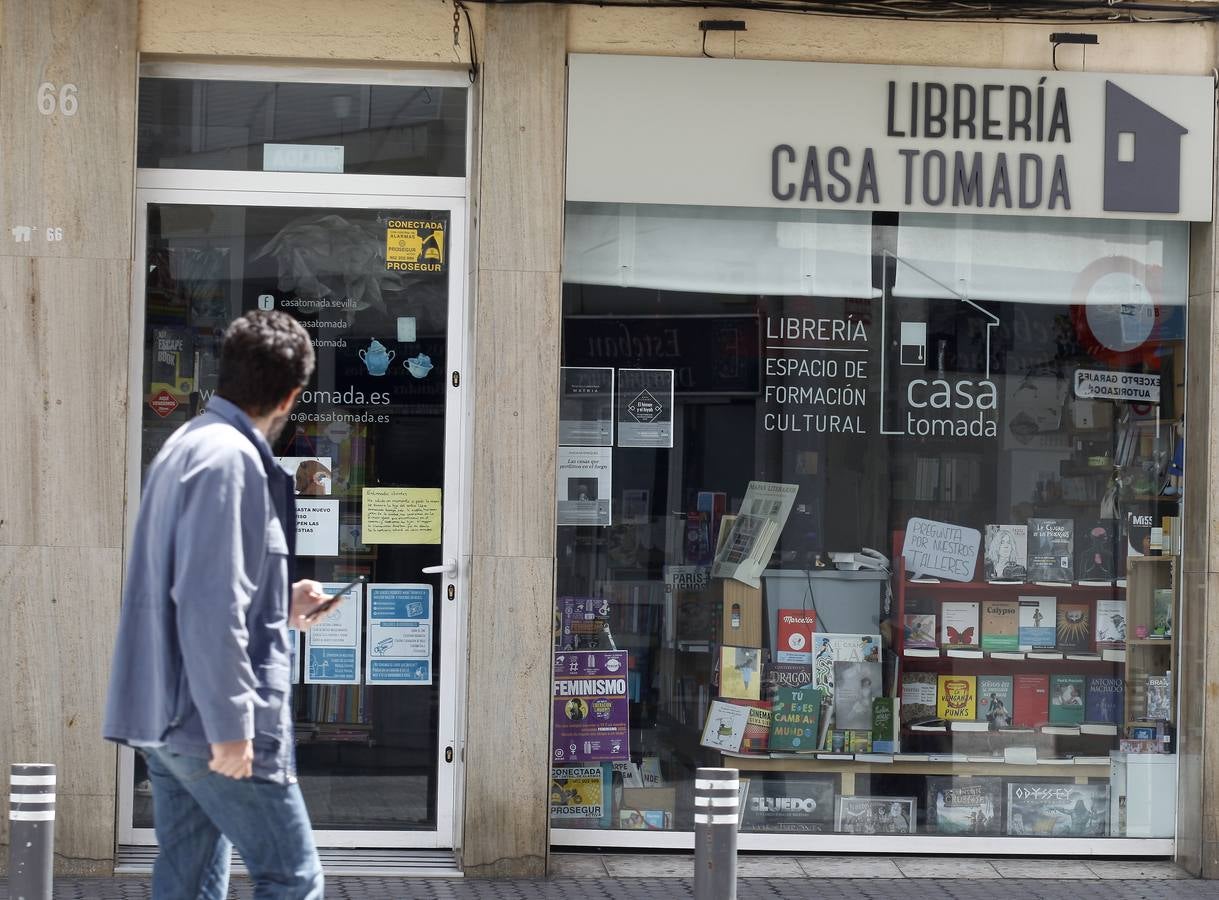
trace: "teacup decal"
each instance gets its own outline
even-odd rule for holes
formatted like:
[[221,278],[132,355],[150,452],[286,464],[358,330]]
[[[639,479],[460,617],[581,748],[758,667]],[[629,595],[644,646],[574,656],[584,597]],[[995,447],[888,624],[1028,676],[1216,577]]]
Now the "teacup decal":
[[384,345],[374,338],[367,349],[360,349],[359,354],[360,359],[364,363],[369,374],[373,376],[384,376],[390,364],[396,355],[396,351],[387,351]]
[[404,364],[412,376],[418,379],[421,379],[427,376],[433,366],[433,364],[429,356],[420,352],[417,356],[406,360]]

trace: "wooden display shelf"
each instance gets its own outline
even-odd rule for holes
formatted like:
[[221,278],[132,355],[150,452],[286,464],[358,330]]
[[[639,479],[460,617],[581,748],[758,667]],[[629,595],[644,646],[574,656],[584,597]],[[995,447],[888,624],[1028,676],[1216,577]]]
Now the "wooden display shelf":
[[735,756],[722,756],[722,767],[736,769],[740,772],[771,772],[836,774],[841,776],[841,794],[849,796],[855,794],[855,775],[934,775],[1024,777],[1069,777],[1079,784],[1087,783],[1089,778],[1109,778],[1109,765],[1079,765],[1065,761],[1061,763],[1027,765],[1000,763],[940,762],[927,761],[882,763],[841,759],[828,760],[806,757],[779,758],[760,756],[754,759]]

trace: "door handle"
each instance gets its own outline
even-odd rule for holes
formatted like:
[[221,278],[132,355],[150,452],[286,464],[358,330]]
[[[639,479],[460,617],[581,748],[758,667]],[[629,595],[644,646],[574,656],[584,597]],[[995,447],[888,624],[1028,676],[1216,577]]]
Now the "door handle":
[[442,565],[424,567],[421,571],[425,574],[439,574],[443,573],[446,578],[451,579],[455,579],[457,575],[458,563],[455,558],[446,558]]

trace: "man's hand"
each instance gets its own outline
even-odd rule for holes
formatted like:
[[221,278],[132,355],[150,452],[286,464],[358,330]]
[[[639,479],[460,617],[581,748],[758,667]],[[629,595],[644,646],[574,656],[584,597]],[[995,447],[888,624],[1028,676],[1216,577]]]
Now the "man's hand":
[[329,614],[329,610],[312,619],[305,618],[315,607],[327,599],[320,583],[316,581],[305,579],[293,585],[289,626],[304,631],[323,619]]
[[226,777],[237,779],[251,778],[254,754],[252,740],[238,740],[210,744],[212,757],[209,763],[210,770]]

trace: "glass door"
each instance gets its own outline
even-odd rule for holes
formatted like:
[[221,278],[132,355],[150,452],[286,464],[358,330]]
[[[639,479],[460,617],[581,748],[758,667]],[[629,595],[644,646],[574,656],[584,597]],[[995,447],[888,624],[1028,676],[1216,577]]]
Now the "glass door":
[[[223,191],[143,190],[138,205],[143,261],[136,314],[143,322],[143,345],[132,353],[133,402],[139,401],[138,434],[132,434],[133,502],[145,469],[171,432],[203,410],[216,387],[221,334],[230,320],[252,309],[281,310],[296,317],[313,337],[318,368],[273,451],[297,483],[297,577],[321,580],[331,592],[363,575],[367,584],[352,591],[336,614],[307,634],[295,635],[297,651],[294,698],[298,776],[321,847],[452,847],[458,747],[456,669],[458,629],[461,446],[459,373],[464,350],[465,203],[460,199]],[[141,759],[124,754],[124,841],[152,841],[152,806]]]

